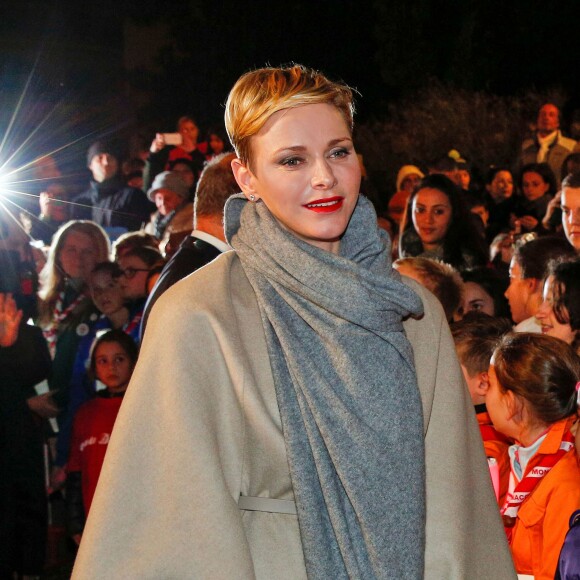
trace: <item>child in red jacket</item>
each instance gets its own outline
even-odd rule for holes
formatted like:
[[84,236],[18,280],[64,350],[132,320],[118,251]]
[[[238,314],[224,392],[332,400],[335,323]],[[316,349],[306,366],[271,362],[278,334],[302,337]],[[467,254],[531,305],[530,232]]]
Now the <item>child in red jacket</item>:
[[106,386],[106,390],[98,391],[97,397],[83,404],[79,409],[74,420],[70,455],[67,467],[67,506],[69,531],[76,543],[80,543],[84,523],[88,514],[103,463],[111,433],[125,392],[137,360],[138,348],[133,339],[121,330],[112,330],[97,338],[92,347],[90,359],[90,372]]

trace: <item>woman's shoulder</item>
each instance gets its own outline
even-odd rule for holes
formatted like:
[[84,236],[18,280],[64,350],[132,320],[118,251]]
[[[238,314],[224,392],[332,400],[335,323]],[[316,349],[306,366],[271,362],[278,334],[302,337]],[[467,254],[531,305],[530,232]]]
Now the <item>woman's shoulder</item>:
[[401,280],[409,287],[417,293],[421,299],[424,309],[423,315],[419,317],[410,317],[404,320],[405,329],[418,324],[423,327],[427,324],[434,325],[438,330],[443,319],[445,321],[445,315],[440,302],[429,290],[415,280],[406,276],[401,276]]
[[229,251],[220,255],[210,263],[198,269],[175,284],[162,294],[151,313],[158,316],[169,317],[178,321],[191,315],[203,313],[218,316],[225,316],[230,312],[237,297],[246,293],[254,296],[253,290],[244,272],[238,257],[234,251]]

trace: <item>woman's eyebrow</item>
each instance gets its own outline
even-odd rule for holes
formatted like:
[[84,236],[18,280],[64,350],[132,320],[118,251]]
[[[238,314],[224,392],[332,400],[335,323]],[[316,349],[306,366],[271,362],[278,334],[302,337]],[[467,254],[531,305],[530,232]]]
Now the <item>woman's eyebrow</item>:
[[[291,146],[285,146],[278,149],[274,152],[275,155],[284,152],[301,152],[307,150],[307,146],[301,145],[295,145]],[[347,141],[352,143],[352,139],[347,136],[342,137],[330,140],[327,145],[327,146],[331,147],[339,143]]]

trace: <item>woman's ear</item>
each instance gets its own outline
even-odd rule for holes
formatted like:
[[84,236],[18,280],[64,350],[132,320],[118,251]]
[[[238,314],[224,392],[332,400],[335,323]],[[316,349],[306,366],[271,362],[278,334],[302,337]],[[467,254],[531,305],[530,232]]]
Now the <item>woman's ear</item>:
[[250,199],[252,195],[252,201],[256,201],[260,198],[255,189],[255,179],[250,169],[238,158],[232,159],[231,165],[234,176],[237,182],[245,196]]

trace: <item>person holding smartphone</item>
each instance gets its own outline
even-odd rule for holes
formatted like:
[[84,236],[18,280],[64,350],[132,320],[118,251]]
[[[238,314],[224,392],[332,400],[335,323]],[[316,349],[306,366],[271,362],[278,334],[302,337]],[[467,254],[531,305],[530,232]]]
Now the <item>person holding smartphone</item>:
[[195,182],[198,178],[204,165],[207,148],[207,143],[198,143],[199,129],[194,119],[188,116],[183,116],[177,122],[177,133],[157,133],[151,144],[150,151],[144,171],[144,190],[148,191],[157,175],[163,171],[171,169],[171,164],[179,159],[189,159],[195,166]]

